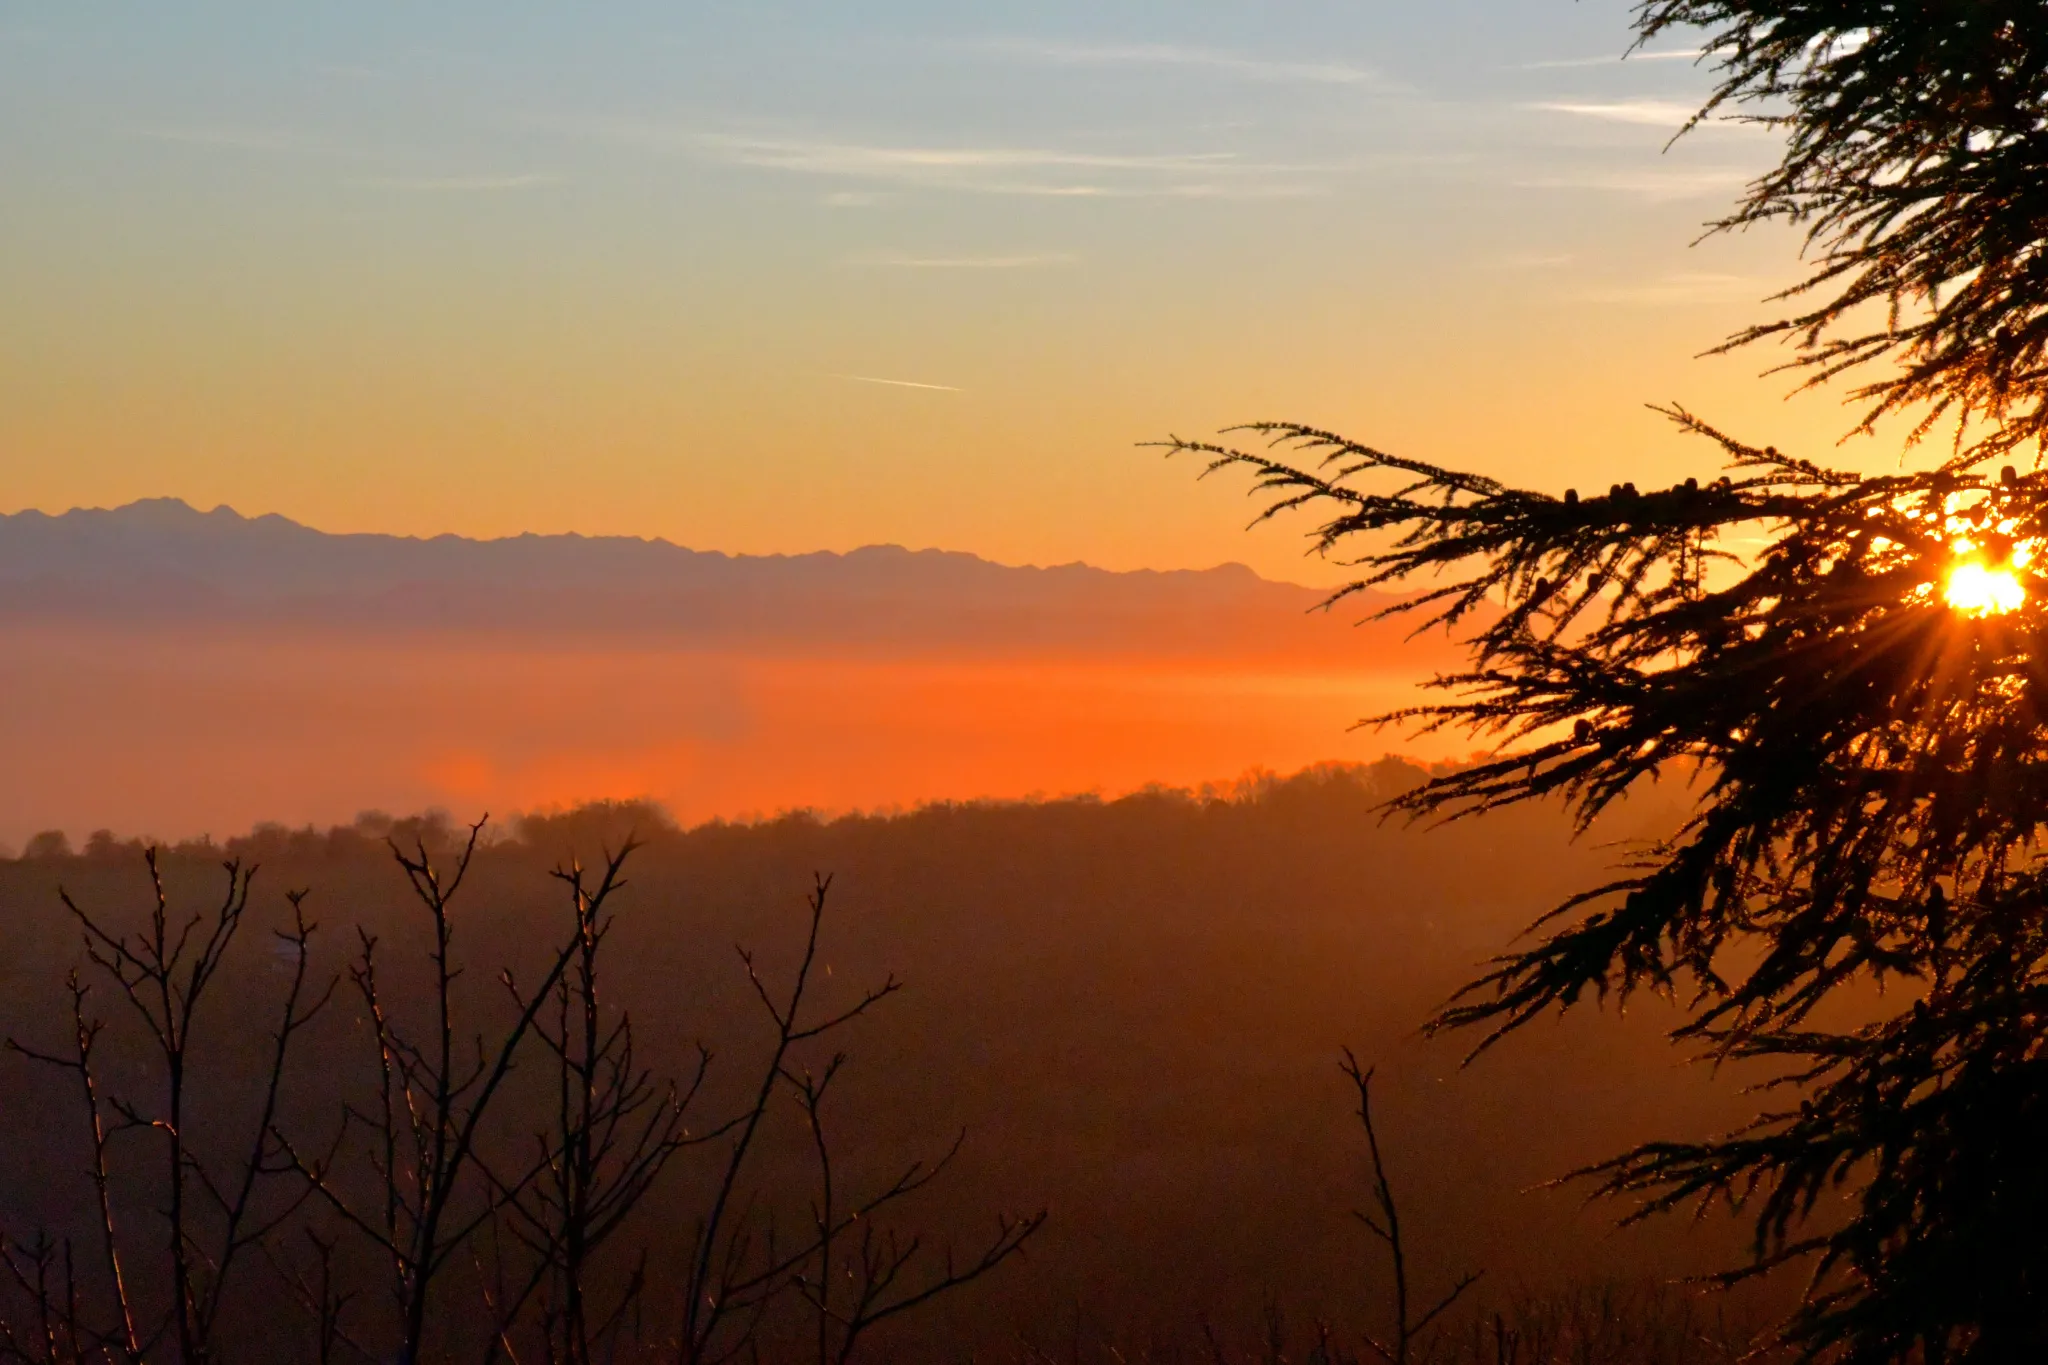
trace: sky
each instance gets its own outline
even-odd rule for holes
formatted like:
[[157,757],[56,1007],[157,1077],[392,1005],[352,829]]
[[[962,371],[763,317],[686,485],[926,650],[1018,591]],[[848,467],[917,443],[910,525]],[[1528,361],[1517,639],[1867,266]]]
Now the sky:
[[1659,481],[1714,466],[1643,405],[1676,400],[1756,440],[1858,466],[1896,461],[1895,446],[1832,447],[1850,420],[1835,394],[1793,399],[1770,351],[1698,358],[1798,275],[1799,240],[1784,230],[1694,240],[1775,151],[1770,133],[1723,123],[1666,145],[1710,82],[1680,41],[1632,58],[1623,0],[1249,0],[792,3],[199,3],[171,6],[0,3],[0,509],[108,506],[151,495],[287,515],[324,529],[484,535],[563,531],[660,536],[706,550],[792,552],[886,543],[969,550],[1005,562],[1192,568],[1237,559],[1276,577],[1325,582],[1335,570],[1302,561],[1299,524],[1245,533],[1244,489],[1139,444],[1269,417],[1328,425],[1374,445],[1540,487]]

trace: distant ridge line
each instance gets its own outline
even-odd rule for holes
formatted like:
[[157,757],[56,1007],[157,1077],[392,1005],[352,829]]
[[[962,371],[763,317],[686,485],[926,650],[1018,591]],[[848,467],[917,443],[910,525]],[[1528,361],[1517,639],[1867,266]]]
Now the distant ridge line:
[[474,536],[447,531],[428,536],[376,531],[327,531],[276,512],[245,514],[225,502],[205,511],[177,496],[141,498],[110,508],[80,506],[53,514],[32,507],[13,513],[0,513],[0,543],[4,540],[9,523],[67,526],[103,518],[118,524],[147,526],[158,530],[192,530],[204,526],[264,527],[340,541],[419,545],[457,544],[484,547],[540,542],[632,546],[732,562],[834,560],[881,554],[941,558],[1018,571],[1055,572],[1084,571],[1115,576],[1242,575],[1284,587],[1303,587],[1286,580],[1267,579],[1240,561],[1227,561],[1204,568],[1110,569],[1079,560],[1048,564],[1012,564],[962,550],[934,547],[912,548],[893,542],[873,542],[849,549],[784,552],[743,552],[697,549],[660,536],[641,536],[624,533],[544,532],[524,531],[498,536]]
[[1009,566],[965,552],[882,545],[800,554],[748,555],[690,549],[659,538],[530,533],[489,539],[322,532],[275,513],[248,517],[224,505],[203,513],[180,499],[159,497],[115,508],[0,514],[0,621],[129,626],[313,628],[389,634],[428,631],[608,638],[663,647],[898,655],[1100,655],[1217,659],[1243,667],[1278,658],[1355,667],[1367,656],[1398,652],[1411,667],[1418,651],[1401,645],[1400,623],[1350,628],[1391,599],[1361,595],[1335,614],[1319,612],[1324,590],[1265,579],[1241,563],[1196,570],[1109,570],[1087,565]]

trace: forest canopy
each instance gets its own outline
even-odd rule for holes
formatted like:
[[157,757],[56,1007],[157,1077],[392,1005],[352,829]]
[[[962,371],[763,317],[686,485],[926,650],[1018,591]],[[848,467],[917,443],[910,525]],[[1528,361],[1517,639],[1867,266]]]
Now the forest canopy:
[[[1654,1017],[1611,1033],[1569,1029],[1498,1070],[1458,1072],[1453,1054],[1418,1043],[1413,1028],[1518,921],[1528,895],[1560,895],[1602,863],[1554,813],[1530,810],[1430,833],[1381,822],[1379,805],[1427,778],[1428,770],[1392,761],[1119,799],[943,805],[897,815],[673,828],[644,806],[602,805],[511,822],[479,852],[456,902],[455,943],[472,1018],[495,1027],[509,1003],[494,970],[527,984],[544,968],[566,904],[548,870],[640,831],[605,952],[609,1004],[632,1014],[638,1060],[658,1077],[692,1075],[700,1041],[714,1049],[700,1112],[720,1112],[763,1043],[762,1018],[732,945],[749,945],[768,981],[787,980],[814,867],[836,871],[822,944],[821,1004],[895,976],[903,986],[844,1039],[849,1061],[833,1085],[844,1178],[856,1191],[967,1133],[955,1163],[896,1223],[971,1251],[995,1210],[1050,1210],[1026,1257],[910,1326],[886,1323],[867,1348],[885,1358],[1059,1358],[1211,1357],[1205,1322],[1233,1360],[1263,1358],[1268,1308],[1281,1311],[1298,1354],[1322,1320],[1351,1348],[1380,1318],[1384,1266],[1346,1210],[1368,1200],[1334,1039],[1377,1059],[1382,1138],[1402,1194],[1418,1296],[1479,1267],[1475,1320],[1587,1283],[1634,1301],[1641,1275],[1704,1270],[1736,1247],[1733,1227],[1717,1226],[1703,1244],[1653,1228],[1625,1239],[1587,1237],[1573,1192],[1522,1192],[1674,1117],[1705,1133],[1741,1112],[1728,1083],[1661,1065]],[[211,905],[226,857],[258,865],[247,924],[210,996],[191,1102],[210,1117],[201,1147],[209,1164],[245,1132],[268,1056],[262,1035],[291,979],[289,889],[311,887],[311,982],[345,969],[359,928],[376,937],[391,1000],[415,1016],[431,935],[384,838],[452,858],[463,831],[446,820],[373,817],[334,829],[267,829],[159,854],[174,914]],[[39,1050],[60,1047],[77,934],[57,887],[113,928],[146,928],[149,887],[139,845],[112,837],[0,865],[0,903],[14,934],[0,1029]],[[89,1155],[58,1080],[9,1055],[0,1066],[15,1093],[42,1097],[0,1113],[14,1163],[0,1224],[25,1243],[39,1224],[91,1247]],[[676,1321],[675,1278],[716,1152],[705,1146],[678,1155],[652,1200],[605,1251],[607,1304],[641,1251],[649,1255],[643,1353],[658,1360]],[[375,1097],[367,1024],[346,1008],[311,1025],[283,1095],[281,1125],[295,1143],[328,1133],[337,1096]],[[259,1258],[226,1303],[225,1330],[257,1311],[279,1311],[285,1358],[308,1358],[318,1322]],[[150,1144],[131,1132],[117,1155],[138,1277],[157,1263]],[[801,1221],[810,1178],[798,1107],[785,1096],[758,1167],[766,1188],[787,1181],[786,1216]],[[146,1101],[144,1040],[99,996],[113,1023],[99,1048],[110,1096]],[[1614,810],[1601,838],[1655,833],[1672,809],[1656,798]],[[524,1089],[491,1132],[497,1145],[549,1110]],[[352,1300],[341,1326],[367,1341],[384,1312],[382,1292]],[[443,1298],[451,1330],[475,1327],[483,1308],[458,1287]],[[362,1241],[343,1236],[336,1284],[363,1285]],[[288,1225],[285,1248],[310,1272],[313,1246]],[[1570,1301],[1598,1320],[1599,1289]],[[1601,1362],[1635,1362],[1619,1336]],[[1680,1331],[1644,1306],[1644,1330]]]

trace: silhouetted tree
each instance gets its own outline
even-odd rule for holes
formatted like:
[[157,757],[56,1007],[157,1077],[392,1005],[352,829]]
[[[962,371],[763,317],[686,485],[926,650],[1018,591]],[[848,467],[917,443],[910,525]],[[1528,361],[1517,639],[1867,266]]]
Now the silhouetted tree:
[[1387,1365],[1411,1365],[1417,1345],[1436,1322],[1480,1279],[1480,1272],[1465,1272],[1434,1305],[1418,1316],[1411,1303],[1407,1250],[1398,1207],[1373,1116],[1371,1088],[1374,1070],[1361,1067],[1354,1055],[1346,1048],[1342,1069],[1356,1092],[1358,1116],[1365,1136],[1372,1170],[1373,1212],[1356,1211],[1354,1217],[1387,1248],[1390,1266],[1394,1324],[1388,1341],[1367,1337],[1368,1347]]
[[[1583,826],[1640,782],[1677,770],[1699,785],[1695,812],[1677,836],[1551,913],[1542,942],[1505,958],[1437,1021],[1488,1028],[1487,1043],[1552,1007],[1644,989],[1688,993],[1693,1012],[1679,1034],[1723,1056],[1776,1061],[1799,1099],[1722,1142],[1650,1145],[1594,1170],[1608,1191],[1647,1194],[1644,1211],[1725,1198],[1756,1218],[1755,1272],[1812,1256],[1816,1279],[1788,1333],[1810,1352],[1849,1360],[2048,1359],[2048,1258],[2029,1231],[2048,1210],[2048,1076],[2041,1050],[2048,997],[2048,871],[2036,853],[2048,821],[2048,673],[2041,669],[2048,481],[1983,464],[2048,433],[2048,17],[2040,5],[1957,0],[1905,6],[1857,0],[1640,0],[1638,41],[1699,32],[1719,83],[1696,120],[1735,115],[1785,133],[1785,152],[1719,229],[1783,219],[1805,226],[1816,261],[1795,315],[1739,333],[1727,346],[1788,334],[1812,383],[1887,361],[1855,394],[1868,402],[1863,430],[1888,413],[1915,412],[1917,436],[1953,416],[1960,454],[1937,472],[1866,478],[1748,446],[1673,408],[1674,420],[1720,443],[1735,474],[1711,484],[1560,498],[1390,455],[1307,426],[1259,424],[1266,450],[1173,441],[1221,466],[1247,465],[1275,511],[1311,506],[1329,512],[1315,543],[1366,570],[1336,598],[1378,585],[1421,589],[1389,610],[1471,632],[1472,668],[1437,682],[1456,698],[1388,717],[1497,739],[1497,756],[1399,797],[1397,810],[1454,817],[1548,796],[1563,797]],[[1860,1028],[1821,1022],[1820,1006],[1869,981],[1901,983],[1905,1005]],[[1399,480],[1390,492],[1360,485],[1378,472]]]
[[[223,1314],[236,1272],[305,1201],[304,1189],[274,1193],[281,1151],[273,1129],[295,1038],[323,1009],[332,990],[311,987],[307,952],[316,927],[306,918],[303,892],[288,892],[293,927],[277,934],[292,975],[262,1073],[254,1079],[258,1111],[245,1137],[229,1137],[224,1157],[219,1126],[194,1123],[195,1053],[202,1012],[246,917],[254,870],[232,860],[224,865],[225,889],[215,910],[175,917],[165,891],[156,849],[145,854],[153,896],[146,927],[134,934],[116,932],[62,891],[62,902],[83,932],[86,956],[138,1022],[152,1057],[148,1098],[109,1091],[95,1069],[95,1052],[107,1023],[89,1010],[90,989],[74,970],[67,979],[71,1033],[69,1051],[49,1053],[9,1038],[9,1049],[73,1076],[83,1108],[98,1245],[90,1255],[104,1279],[96,1285],[80,1278],[74,1244],[41,1235],[25,1244],[0,1236],[0,1263],[32,1307],[33,1333],[0,1314],[0,1343],[17,1358],[214,1361],[220,1357]],[[112,1139],[129,1133],[156,1139],[158,1207],[147,1231],[132,1228],[115,1211]]]
[[1781,220],[1805,226],[1815,268],[1787,297],[1799,300],[1789,317],[1739,333],[1728,346],[1777,335],[1792,338],[1814,384],[1879,361],[1889,370],[1853,392],[1869,404],[1863,426],[1888,413],[1918,409],[1918,434],[1947,416],[1988,419],[1976,436],[1980,455],[2006,451],[2048,433],[2048,10],[2026,0],[1639,0],[1635,14],[1640,40],[1702,33],[1718,85],[1700,117],[1735,115],[1781,131],[1788,141],[1778,166],[1754,182],[1722,230]]
[[[1692,1005],[1679,1036],[1722,1056],[1778,1063],[1795,1094],[1742,1132],[1716,1142],[1651,1144],[1594,1170],[1607,1190],[1647,1196],[1643,1211],[1725,1199],[1755,1218],[1755,1261],[1734,1278],[1811,1257],[1816,1279],[1787,1332],[1811,1352],[1851,1361],[2048,1359],[2048,1162],[2048,868],[2040,854],[2048,815],[2048,475],[1964,468],[1866,478],[1745,445],[1675,410],[1677,421],[1719,443],[1733,473],[1712,483],[1559,497],[1382,453],[1304,426],[1260,425],[1265,450],[1176,441],[1217,468],[1248,467],[1269,506],[1326,511],[1315,543],[1363,570],[1333,601],[1375,585],[1419,587],[1385,610],[1469,632],[1472,667],[1436,681],[1450,698],[1385,717],[1496,740],[1496,756],[1435,778],[1391,803],[1411,815],[1456,817],[1555,795],[1585,824],[1638,785],[1671,774],[1694,783],[1695,807],[1678,833],[1550,913],[1540,942],[1503,958],[1436,1022],[1487,1030],[1482,1047],[1546,1011],[1610,994],[1678,993]],[[1869,981],[1895,985],[1892,1009],[1860,1027],[1820,1008]]]
[[[569,968],[555,981],[551,1009],[536,1016],[532,1031],[556,1061],[552,1129],[535,1133],[538,1159],[531,1179],[498,1191],[510,1237],[530,1255],[516,1284],[506,1283],[507,1255],[495,1256],[496,1283],[489,1302],[497,1325],[486,1359],[519,1356],[505,1347],[526,1314],[544,1359],[575,1365],[618,1358],[618,1339],[646,1290],[645,1254],[625,1270],[601,1263],[601,1255],[680,1151],[725,1130],[692,1136],[684,1121],[709,1069],[710,1051],[700,1046],[686,1083],[663,1082],[637,1061],[632,1016],[608,1010],[601,992],[600,956],[615,922],[606,902],[624,885],[620,872],[637,845],[628,839],[594,877],[575,861],[553,874],[570,890],[574,931]],[[509,973],[502,980],[522,1016],[529,1004]]]
[[[425,920],[424,983],[395,978],[377,936],[363,929],[349,973],[368,1045],[362,1097],[344,1100],[328,1141],[313,1146],[289,1134],[298,1045],[339,982],[314,980],[304,893],[292,892],[271,964],[290,978],[255,1069],[218,1046],[237,1001],[228,962],[250,912],[253,868],[228,861],[222,898],[210,911],[174,912],[155,848],[144,851],[153,894],[141,930],[124,934],[60,891],[92,968],[113,986],[128,1028],[108,1058],[90,984],[72,971],[64,1046],[7,1045],[45,1070],[63,1073],[79,1116],[92,1208],[24,1238],[0,1228],[0,1359],[51,1364],[287,1358],[275,1291],[305,1310],[314,1358],[598,1361],[754,1359],[794,1335],[823,1362],[850,1363],[870,1330],[978,1280],[1020,1251],[1045,1217],[1001,1218],[981,1249],[959,1260],[916,1230],[887,1231],[880,1221],[948,1170],[959,1139],[936,1161],[911,1161],[892,1182],[850,1196],[826,1136],[825,1097],[847,1056],[836,1051],[818,1072],[798,1060],[900,989],[893,977],[836,1010],[814,1008],[827,882],[816,883],[800,957],[787,989],[773,990],[743,950],[742,964],[777,1033],[727,1117],[693,1131],[684,1124],[712,1062],[701,1046],[678,1084],[638,1062],[632,1019],[608,1001],[600,969],[633,840],[590,871],[573,861],[556,872],[571,908],[564,935],[538,943],[542,968],[530,986],[502,970],[507,1007],[494,1015],[460,990],[454,907],[471,882],[484,823],[462,837],[420,822],[387,843]],[[618,1253],[619,1236],[682,1150],[725,1142],[677,1284],[651,1284],[647,1248]],[[794,1119],[808,1139],[821,1181],[808,1226],[779,1237],[776,1213],[802,1197],[758,1153],[763,1132]],[[349,1087],[331,1052],[317,1060],[327,1091]]]
[[[487,1125],[539,1017],[580,950],[582,927],[551,955],[549,966],[530,996],[520,996],[508,971],[504,978],[520,1005],[516,1020],[493,1039],[477,1033],[465,1038],[455,1008],[454,983],[463,970],[454,957],[451,908],[469,874],[484,822],[477,822],[451,869],[440,866],[422,839],[409,851],[393,841],[392,851],[430,922],[430,1016],[417,1035],[393,1014],[379,975],[378,940],[360,930],[361,950],[349,973],[369,1022],[379,1083],[374,1105],[367,1113],[348,1107],[341,1133],[327,1155],[309,1155],[278,1131],[284,1162],[339,1218],[367,1237],[388,1264],[393,1301],[398,1311],[399,1360],[419,1362],[433,1321],[435,1288],[481,1228],[513,1197],[544,1174],[550,1154],[544,1150],[516,1174],[493,1172],[482,1147]],[[335,1174],[335,1153],[343,1151],[351,1126],[366,1132],[368,1159],[376,1174],[377,1196],[368,1202],[353,1196]],[[592,896],[601,903],[610,894],[621,864],[615,859]]]
[[[724,1127],[733,1136],[712,1197],[696,1228],[675,1360],[681,1365],[708,1365],[758,1350],[755,1335],[770,1305],[793,1293],[813,1311],[817,1365],[848,1365],[869,1330],[973,1283],[1019,1253],[1046,1221],[1046,1211],[1020,1217],[998,1216],[994,1232],[972,1258],[958,1259],[950,1246],[932,1256],[925,1235],[883,1228],[879,1218],[944,1175],[961,1147],[962,1133],[936,1161],[913,1160],[889,1184],[850,1198],[838,1184],[824,1117],[826,1095],[848,1057],[837,1051],[818,1069],[798,1064],[797,1050],[834,1036],[902,988],[892,975],[842,1008],[809,1016],[830,879],[821,877],[813,885],[804,945],[786,988],[778,993],[761,977],[751,950],[739,950],[749,981],[775,1032],[748,1107]],[[817,1182],[808,1228],[793,1238],[781,1235],[771,1216],[756,1216],[745,1196],[749,1164],[778,1092],[794,1097],[816,1158]]]

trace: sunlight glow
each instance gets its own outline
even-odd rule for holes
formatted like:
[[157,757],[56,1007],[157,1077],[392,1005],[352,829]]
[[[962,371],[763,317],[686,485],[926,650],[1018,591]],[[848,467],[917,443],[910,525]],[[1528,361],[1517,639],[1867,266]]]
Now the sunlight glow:
[[1959,562],[1950,572],[1943,593],[1945,602],[1954,610],[1974,616],[1984,616],[2007,613],[2017,609],[2026,601],[2026,590],[2011,567],[1991,568],[1975,560]]

